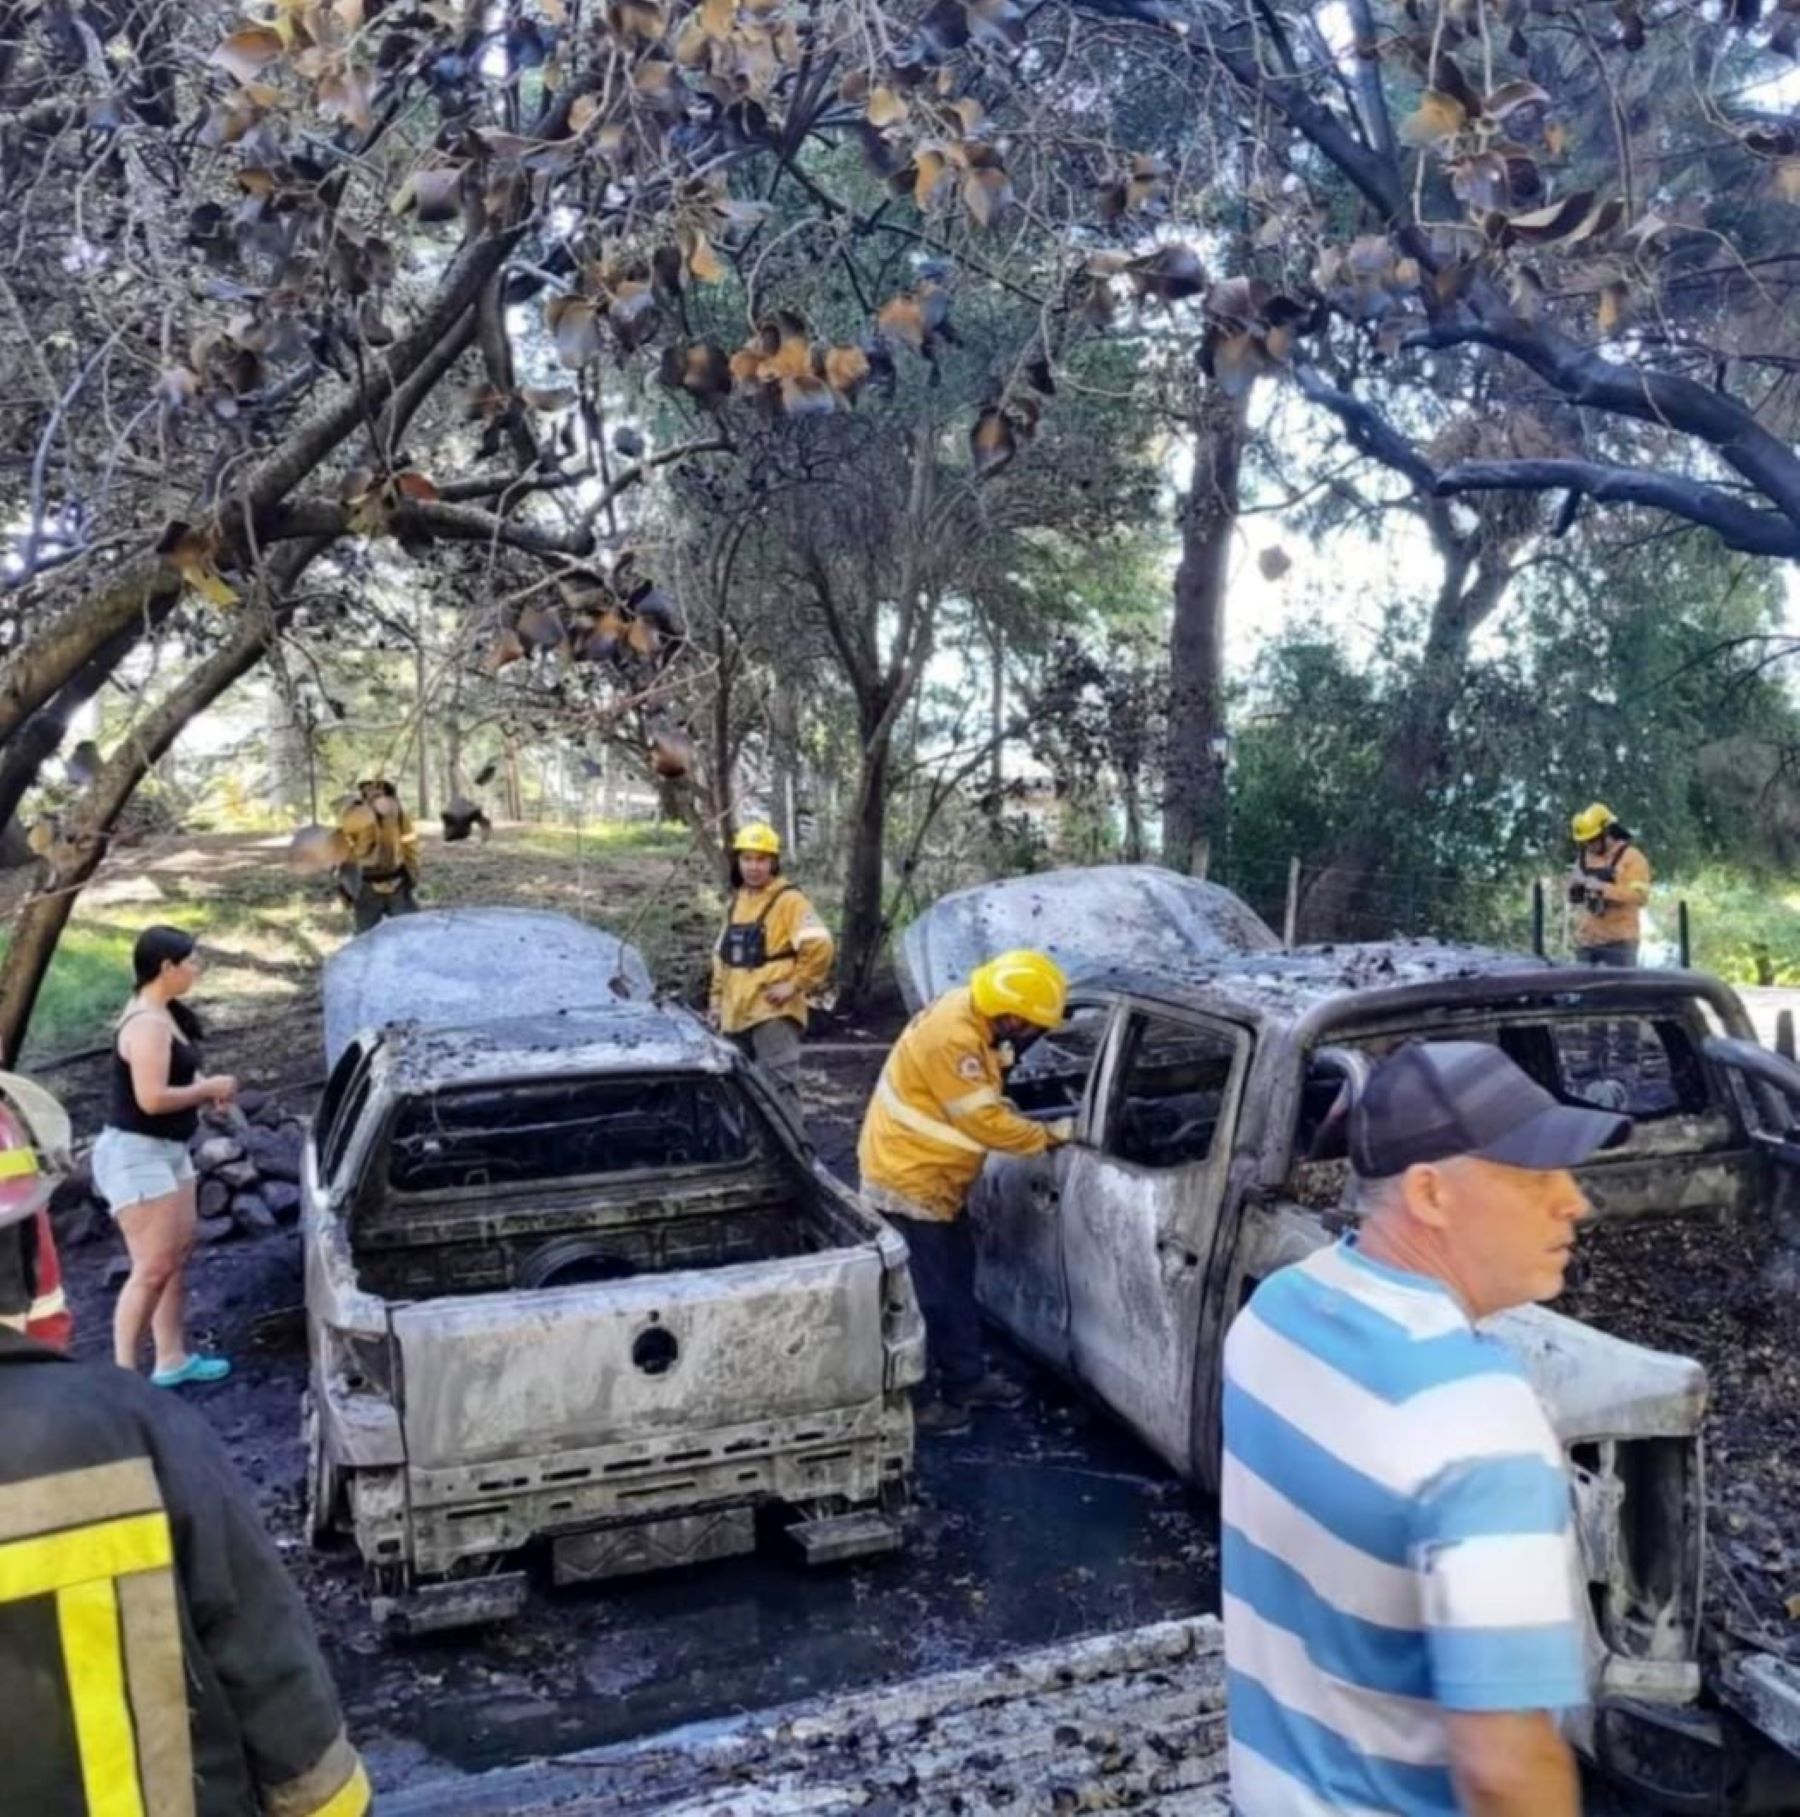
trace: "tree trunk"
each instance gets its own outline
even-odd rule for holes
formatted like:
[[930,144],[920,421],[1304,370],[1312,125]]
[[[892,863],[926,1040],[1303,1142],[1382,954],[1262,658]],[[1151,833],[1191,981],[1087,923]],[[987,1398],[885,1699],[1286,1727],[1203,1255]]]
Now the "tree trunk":
[[42,984],[79,893],[103,860],[109,835],[140,782],[198,714],[206,710],[263,657],[288,611],[286,600],[302,571],[326,543],[313,541],[284,550],[271,565],[264,601],[247,605],[231,636],[125,735],[63,820],[64,836],[45,861],[43,874],[15,917],[9,946],[0,968],[0,1058],[8,1065],[16,1064]]
[[1213,756],[1213,741],[1223,730],[1225,592],[1240,503],[1240,472],[1246,433],[1246,398],[1231,399],[1209,384],[1192,421],[1194,460],[1192,479],[1180,513],[1181,555],[1175,576],[1165,786],[1162,821],[1163,863],[1187,874],[1203,859],[1221,810],[1221,767]]
[[891,734],[883,733],[864,746],[849,829],[851,842],[846,873],[839,966],[842,994],[848,1007],[858,1007],[868,997],[884,937],[884,857],[890,785]]
[[1120,777],[1125,819],[1125,854],[1128,861],[1134,864],[1143,862],[1145,855],[1144,829],[1139,777],[1135,770],[1127,770]]
[[0,826],[11,820],[47,760],[57,753],[77,712],[94,697],[133,646],[167,616],[175,597],[167,594],[148,614],[139,612],[90,657],[56,695],[27,719],[0,752]]
[[1005,779],[1004,752],[1006,724],[1005,687],[1005,636],[1001,626],[995,622],[990,628],[989,722],[992,745],[989,761],[989,817],[993,834],[997,840],[1003,825],[1005,808]]
[[736,763],[731,712],[734,663],[721,630],[715,646],[717,665],[711,703],[713,759],[709,821],[717,843],[722,874],[728,876],[731,862],[730,853],[737,823]]
[[1418,911],[1429,915],[1429,890],[1419,891],[1417,872],[1431,870],[1428,847],[1405,839],[1403,830],[1416,822],[1449,771],[1451,717],[1464,685],[1472,636],[1502,601],[1513,572],[1509,554],[1495,547],[1476,556],[1466,547],[1451,555],[1434,605],[1425,646],[1383,749],[1380,769],[1366,815],[1325,862],[1302,893],[1298,919],[1302,940],[1371,939],[1420,931]]
[[428,680],[425,639],[427,609],[421,596],[414,623],[414,706],[416,739],[416,818],[422,822],[431,815],[429,714],[427,707]]
[[797,680],[784,664],[773,683],[769,702],[770,808],[785,853],[797,858],[799,851],[798,813],[800,757],[799,731],[801,708]]

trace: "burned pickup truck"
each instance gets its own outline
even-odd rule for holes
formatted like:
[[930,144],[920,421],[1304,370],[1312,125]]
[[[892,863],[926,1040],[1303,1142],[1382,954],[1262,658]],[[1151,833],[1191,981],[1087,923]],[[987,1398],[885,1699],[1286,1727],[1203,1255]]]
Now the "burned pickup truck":
[[330,1072],[304,1160],[303,1227],[310,1362],[306,1431],[312,1533],[351,1533],[386,1614],[408,1631],[504,1617],[522,1604],[528,1581],[514,1554],[545,1541],[556,1582],[597,1579],[746,1551],[775,1522],[816,1562],[892,1549],[911,1481],[912,1429],[907,1390],[921,1372],[923,1336],[901,1242],[816,1163],[757,1073],[686,1011],[653,1004],[641,958],[614,938],[551,914],[487,909],[424,914],[382,924],[327,964],[325,991]]
[[[998,947],[1034,943],[1056,955],[1073,980],[1068,1023],[1031,1050],[1012,1075],[1008,1093],[1027,1114],[1076,1119],[1076,1140],[1040,1158],[991,1160],[973,1197],[980,1298],[989,1315],[1033,1355],[1086,1388],[1186,1478],[1210,1490],[1218,1480],[1223,1333],[1258,1281],[1346,1228],[1344,1109],[1374,1061],[1413,1037],[1494,1042],[1561,1100],[1628,1112],[1634,1134],[1580,1171],[1598,1222],[1754,1211],[1793,1232],[1799,1069],[1756,1045],[1742,1005],[1726,986],[1705,974],[1558,968],[1533,958],[1425,942],[1286,951],[1227,892],[1166,873],[1122,868],[1017,880],[944,899],[909,929],[901,966],[909,996],[935,995]],[[1492,1329],[1526,1361],[1568,1451],[1589,1590],[1592,1705],[1583,1746],[1617,1773],[1658,1794],[1689,1794],[1725,1773],[1720,1719],[1703,1698],[1701,1624],[1706,1511],[1701,1439],[1707,1380],[1698,1362],[1629,1344],[1546,1309],[1505,1314]],[[1800,1733],[1800,1680],[1786,1662],[1755,1653],[1721,1660],[1712,1687],[1792,1748]]]

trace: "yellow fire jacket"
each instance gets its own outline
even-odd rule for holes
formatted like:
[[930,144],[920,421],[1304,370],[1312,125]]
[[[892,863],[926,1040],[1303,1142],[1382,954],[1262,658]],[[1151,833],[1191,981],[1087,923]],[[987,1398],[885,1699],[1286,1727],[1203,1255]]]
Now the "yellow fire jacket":
[[[1646,856],[1634,845],[1626,845],[1608,867],[1591,867],[1584,854],[1577,867],[1597,884],[1609,883],[1615,894],[1608,898],[1603,909],[1583,909],[1578,915],[1573,932],[1574,943],[1582,947],[1640,940],[1642,909],[1651,895],[1652,871]],[[1612,874],[1609,880],[1604,874],[1609,868]]]
[[[736,1034],[783,1015],[805,1027],[808,1020],[808,999],[821,990],[830,976],[835,950],[831,935],[809,901],[799,890],[776,875],[762,890],[736,889],[728,910],[726,929],[755,925],[761,916],[767,959],[755,968],[726,964],[723,955],[726,933],[722,933],[712,959],[710,1005],[723,1033]],[[764,993],[781,980],[793,983],[797,993],[780,1005],[772,1004]]]
[[875,1205],[943,1222],[957,1218],[990,1150],[1028,1156],[1043,1152],[1058,1140],[1053,1131],[1020,1115],[1003,1099],[1001,1055],[991,1024],[975,1010],[966,987],[949,991],[915,1016],[891,1050],[865,1116],[857,1149],[862,1181]]
[[416,881],[420,868],[420,839],[415,827],[403,808],[387,819],[377,815],[368,805],[358,800],[341,813],[338,824],[345,861],[358,867],[364,880],[379,893],[392,894],[408,876]]

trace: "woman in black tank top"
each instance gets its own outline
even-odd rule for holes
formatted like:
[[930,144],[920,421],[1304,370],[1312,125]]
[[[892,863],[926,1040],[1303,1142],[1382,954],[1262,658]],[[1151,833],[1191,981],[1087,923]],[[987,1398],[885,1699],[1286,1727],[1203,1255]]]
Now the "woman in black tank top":
[[229,1104],[238,1089],[234,1077],[202,1075],[199,1064],[200,1019],[181,1000],[199,977],[193,938],[179,929],[155,925],[139,935],[132,957],[137,990],[120,1021],[112,1061],[110,1114],[93,1154],[94,1178],[126,1240],[132,1266],[114,1312],[115,1361],[135,1370],[146,1326],[152,1334],[155,1358],[152,1381],[161,1387],[221,1379],[231,1367],[224,1358],[192,1355],[185,1337],[183,1269],[196,1235],[196,1180],[187,1144],[198,1128],[198,1109],[206,1103]]

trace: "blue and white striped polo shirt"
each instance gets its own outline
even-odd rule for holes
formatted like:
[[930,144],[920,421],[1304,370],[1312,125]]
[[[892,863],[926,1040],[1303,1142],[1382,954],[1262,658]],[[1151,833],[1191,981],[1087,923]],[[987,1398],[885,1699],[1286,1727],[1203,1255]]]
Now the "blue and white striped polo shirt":
[[1556,1435],[1519,1363],[1497,1342],[1478,1333],[1445,1285],[1368,1260],[1347,1240],[1268,1278],[1233,1324],[1225,1348],[1222,1544],[1232,1790],[1242,1817],[1316,1817],[1328,1813],[1456,1813],[1443,1712],[1560,1709],[1586,1702],[1569,1488]]

